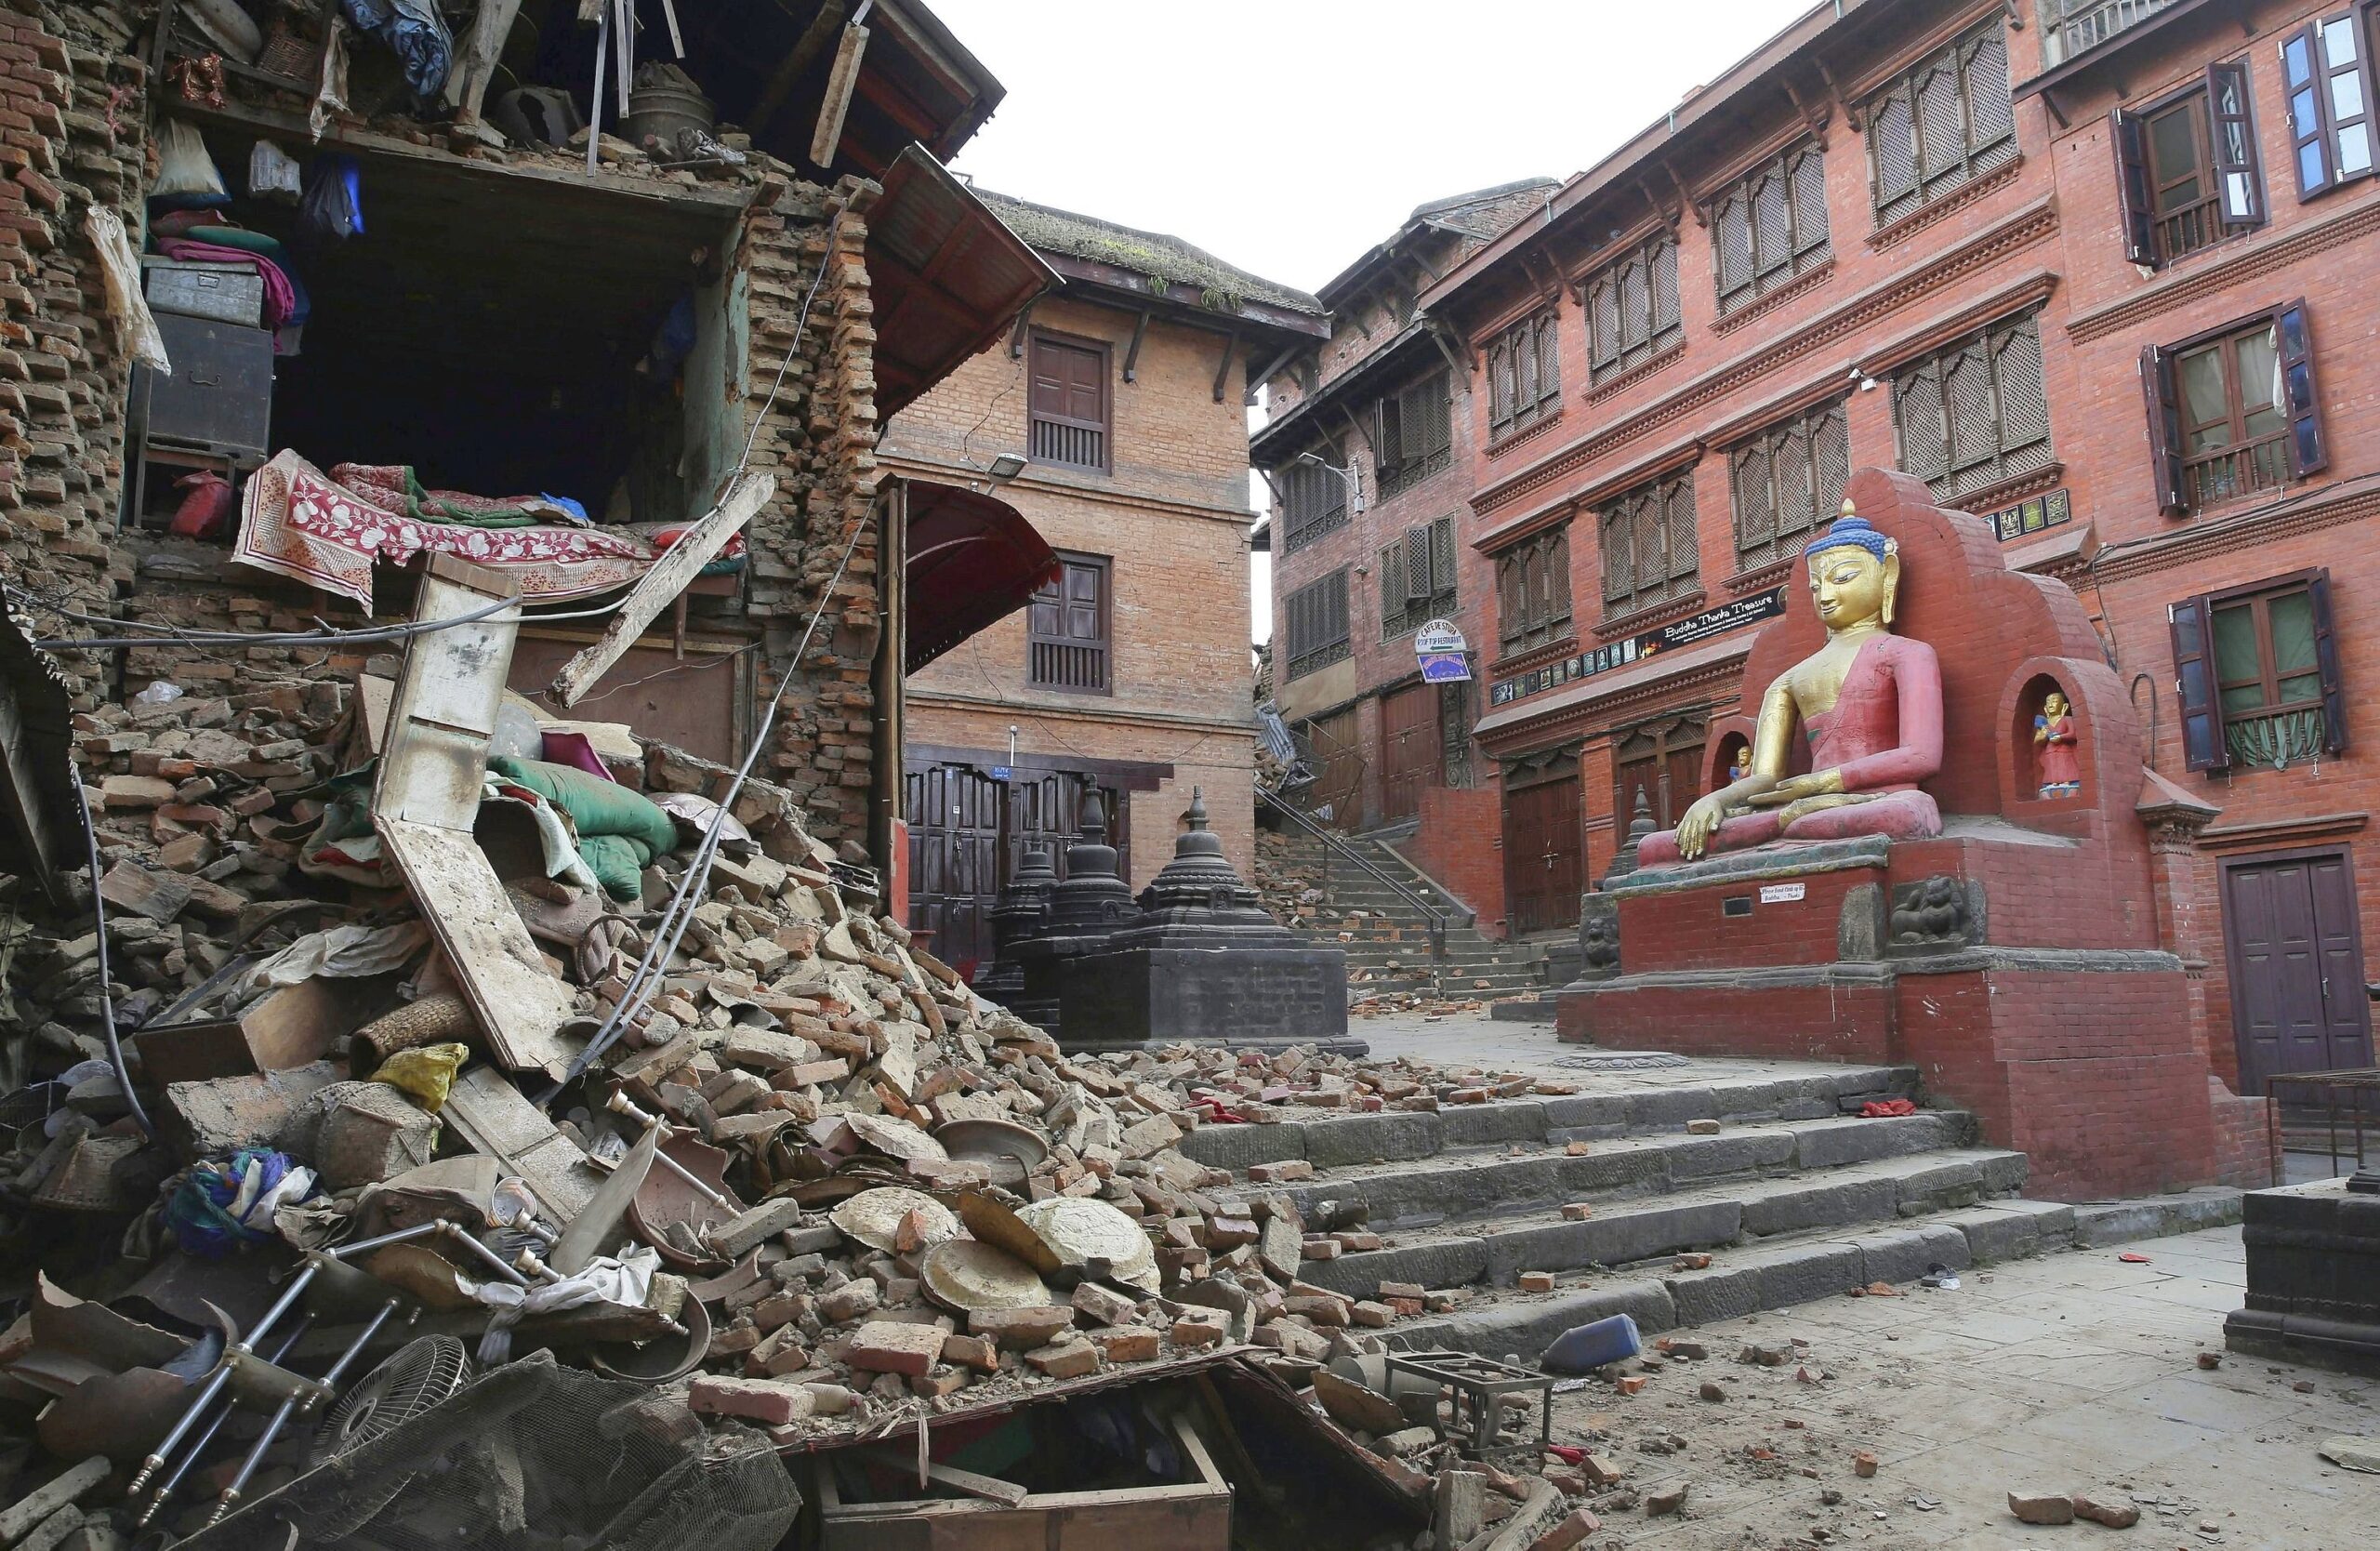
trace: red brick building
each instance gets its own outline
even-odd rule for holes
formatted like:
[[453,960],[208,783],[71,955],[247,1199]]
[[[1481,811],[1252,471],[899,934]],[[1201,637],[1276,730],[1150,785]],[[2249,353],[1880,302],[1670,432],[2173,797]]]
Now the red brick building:
[[[1309,742],[1318,780],[1300,800],[1344,829],[1415,824],[1425,867],[1440,858],[1429,846],[1450,825],[1495,824],[1495,793],[1478,783],[1469,734],[1481,710],[1476,675],[1492,574],[1484,558],[1460,542],[1479,432],[1470,402],[1474,381],[1455,349],[1414,306],[1419,291],[1545,201],[1557,185],[1533,179],[1430,202],[1319,290],[1318,300],[1331,312],[1330,337],[1276,360],[1265,378],[1267,419],[1249,449],[1273,493],[1272,511],[1258,529],[1257,547],[1272,552],[1274,703]],[[1418,628],[1435,618],[1454,622],[1470,644],[1474,683],[1423,683],[1415,648]]]
[[2266,1074],[2371,1062],[2360,907],[2380,873],[2371,836],[2373,716],[2358,705],[2358,646],[2380,622],[2380,562],[2360,558],[2351,526],[2380,507],[2380,409],[2366,356],[2377,312],[2365,285],[2380,219],[2373,120],[2373,7],[2187,0],[2170,4],[1828,0],[1426,288],[1419,306],[1464,352],[1472,464],[1458,548],[1496,583],[1478,642],[1487,705],[1473,730],[1477,779],[1500,797],[1501,827],[1460,832],[1480,915],[1527,931],[1577,920],[1578,890],[1608,868],[1638,802],[1665,826],[1740,751],[1709,729],[1737,703],[1755,623],[1777,609],[1802,537],[1831,514],[1850,469],[1891,466],[1924,478],[1939,502],[1991,518],[2014,564],[2073,585],[2151,734],[2153,773],[2221,813],[2165,831],[2167,940],[2201,971],[2215,1067],[2251,1093]]
[[881,451],[887,470],[911,480],[986,489],[1003,455],[1021,469],[996,492],[1055,553],[1059,568],[1026,605],[921,665],[912,651],[901,726],[913,923],[960,968],[990,959],[988,911],[1031,843],[1051,848],[1059,870],[1086,798],[1099,801],[1130,882],[1143,886],[1168,859],[1193,788],[1201,788],[1233,865],[1253,873],[1254,744],[1246,606],[1249,529],[1247,392],[1250,371],[1324,332],[1319,304],[1170,238],[985,192],[981,198],[1054,272],[1054,285],[1013,328],[889,421]]

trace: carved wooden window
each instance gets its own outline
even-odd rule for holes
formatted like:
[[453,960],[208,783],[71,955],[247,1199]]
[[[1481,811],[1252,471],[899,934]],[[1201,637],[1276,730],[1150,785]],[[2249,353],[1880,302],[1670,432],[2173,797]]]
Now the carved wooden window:
[[2232,61],[2209,66],[2205,84],[2145,112],[2118,109],[2110,116],[2110,140],[2114,144],[2125,258],[2135,263],[2158,265],[2184,256],[2263,222],[2264,201],[2243,62]]
[[2258,490],[2273,489],[2328,468],[2306,304],[2302,299],[2174,347],[2149,346],[2140,359],[2148,403],[2150,452],[2159,510],[2177,515],[2194,512]]
[[1033,593],[1028,604],[1028,683],[1035,687],[1090,694],[1111,694],[1110,574],[1112,563],[1108,558],[1061,553],[1059,574]]
[[1898,369],[1891,385],[1901,470],[1928,482],[1937,498],[1950,501],[2050,463],[2052,456],[2039,336],[2033,313],[1999,322]]
[[2360,10],[2347,10],[2306,25],[2279,43],[2299,197],[2304,200],[2372,174],[2380,156],[2373,113],[2375,77],[2371,60],[2372,47]]
[[1567,524],[1537,536],[1496,555],[1500,643],[1503,656],[1509,656],[1570,637],[1572,616]]
[[1450,376],[1442,369],[1422,381],[1377,400],[1374,412],[1373,452],[1378,487],[1382,498],[1397,494],[1450,466]]
[[1586,282],[1590,383],[1601,382],[1682,344],[1683,329],[1677,289],[1677,250],[1675,234],[1664,231],[1593,272]]
[[1605,506],[1599,513],[1605,617],[1614,618],[1696,593],[1699,587],[1699,563],[1693,478],[1688,471],[1637,486]]
[[1377,564],[1381,584],[1382,638],[1385,641],[1409,633],[1433,617],[1451,613],[1456,605],[1454,521],[1449,515],[1413,528],[1378,551]]
[[1848,457],[1844,403],[1837,400],[1770,427],[1728,452],[1729,470],[1739,564],[1746,570],[1794,554],[1815,526],[1824,526],[1839,510],[1848,474]]
[[1751,172],[1721,193],[1713,203],[1711,220],[1719,312],[1724,315],[1737,310],[1827,261],[1831,255],[1822,152],[1814,141],[1806,141]]
[[1288,643],[1287,678],[1291,681],[1349,657],[1351,654],[1347,570],[1342,568],[1289,595],[1285,606]]
[[1036,461],[1088,470],[1106,471],[1111,454],[1111,409],[1107,348],[1103,345],[1067,340],[1035,333],[1030,341],[1030,450]]
[[2185,599],[2168,607],[2186,766],[2194,770],[2215,770],[2237,764],[2277,766],[2345,751],[2347,739],[2343,677],[2327,569],[2313,569],[2224,591]]
[[1339,453],[1328,444],[1316,451],[1323,465],[1301,459],[1285,466],[1275,479],[1282,507],[1281,543],[1283,554],[1295,552],[1323,535],[1344,526],[1349,520],[1347,477],[1339,471]]
[[1489,345],[1487,353],[1489,386],[1489,434],[1492,442],[1560,412],[1557,315],[1549,309],[1506,327]]
[[2017,154],[2003,17],[1996,14],[1973,33],[1924,59],[1868,99],[1865,120],[1871,158],[1871,199],[1878,225],[1884,225],[2013,160]]

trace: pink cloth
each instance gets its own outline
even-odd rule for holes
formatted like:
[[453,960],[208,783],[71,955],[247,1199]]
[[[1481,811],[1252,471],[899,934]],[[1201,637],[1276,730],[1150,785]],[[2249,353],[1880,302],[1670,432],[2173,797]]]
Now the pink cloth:
[[[1846,792],[1884,793],[1873,801],[1818,810],[1785,825],[1777,810],[1754,812],[1725,820],[1707,841],[1705,855],[1744,849],[1779,840],[1818,841],[1879,833],[1897,840],[1940,834],[1941,817],[1935,799],[1916,788],[1917,782],[1940,771],[1943,747],[1943,707],[1939,663],[1932,647],[1922,642],[1878,632],[1861,643],[1831,711],[1805,719],[1813,771],[1839,770]],[[1639,863],[1655,866],[1681,860],[1673,832],[1657,831],[1639,842]]]
[[296,309],[296,292],[285,272],[272,260],[258,253],[187,238],[165,237],[157,241],[158,249],[168,257],[192,262],[240,263],[253,266],[262,279],[264,290],[262,324],[265,327],[277,329],[289,321]]
[[579,732],[560,732],[546,730],[541,733],[540,757],[545,762],[568,765],[607,781],[615,781],[586,734]]

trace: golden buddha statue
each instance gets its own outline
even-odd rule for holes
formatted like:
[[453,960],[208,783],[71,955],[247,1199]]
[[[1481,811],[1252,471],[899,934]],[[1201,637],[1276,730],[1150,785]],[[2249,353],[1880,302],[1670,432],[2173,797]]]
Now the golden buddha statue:
[[[1942,823],[1936,802],[1916,785],[1941,768],[1944,701],[1938,663],[1931,646],[1890,633],[1900,564],[1896,543],[1856,514],[1846,500],[1841,517],[1803,550],[1815,609],[1829,631],[1826,644],[1770,683],[1761,703],[1748,774],[1691,803],[1673,833],[1649,834],[1640,843],[1640,862],[1657,865],[1784,840],[1813,841],[1874,834],[1903,840],[1939,834]],[[1807,775],[1788,776],[1792,738],[1797,723],[1809,743],[1812,769]]]

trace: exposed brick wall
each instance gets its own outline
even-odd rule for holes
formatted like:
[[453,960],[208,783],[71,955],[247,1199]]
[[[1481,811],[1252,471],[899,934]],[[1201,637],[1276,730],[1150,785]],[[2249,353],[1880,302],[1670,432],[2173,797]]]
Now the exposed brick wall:
[[[1507,935],[1505,882],[1502,863],[1501,792],[1493,788],[1467,789],[1430,787],[1421,792],[1418,828],[1397,847],[1409,860],[1474,912],[1476,928],[1483,935],[1500,939]],[[1484,834],[1488,843],[1477,843]]]
[[[123,415],[131,361],[106,299],[83,218],[93,202],[113,206],[136,232],[145,180],[140,61],[129,56],[130,22],[117,9],[17,2],[0,9],[0,575],[47,596],[103,613],[113,583],[130,580],[130,561],[111,544],[123,475]],[[108,690],[115,672],[112,660],[77,655],[64,661],[85,708]]]
[[[905,743],[1002,751],[1013,724],[1019,751],[1062,766],[1087,759],[1171,764],[1173,776],[1130,797],[1130,882],[1140,887],[1165,863],[1193,787],[1201,788],[1228,857],[1244,877],[1253,877],[1253,733],[1249,666],[1247,426],[1241,401],[1247,346],[1236,353],[1220,404],[1212,391],[1225,334],[1156,316],[1147,323],[1130,383],[1120,378],[1138,314],[1061,295],[1035,306],[1033,326],[1110,348],[1113,434],[1107,472],[1035,464],[998,491],[1054,549],[1109,559],[1110,694],[1085,696],[1029,684],[1026,615],[1020,609],[991,625],[906,680]],[[1004,340],[970,360],[890,422],[882,451],[889,470],[928,480],[964,481],[1001,453],[1028,449],[1028,361],[1009,355]]]

